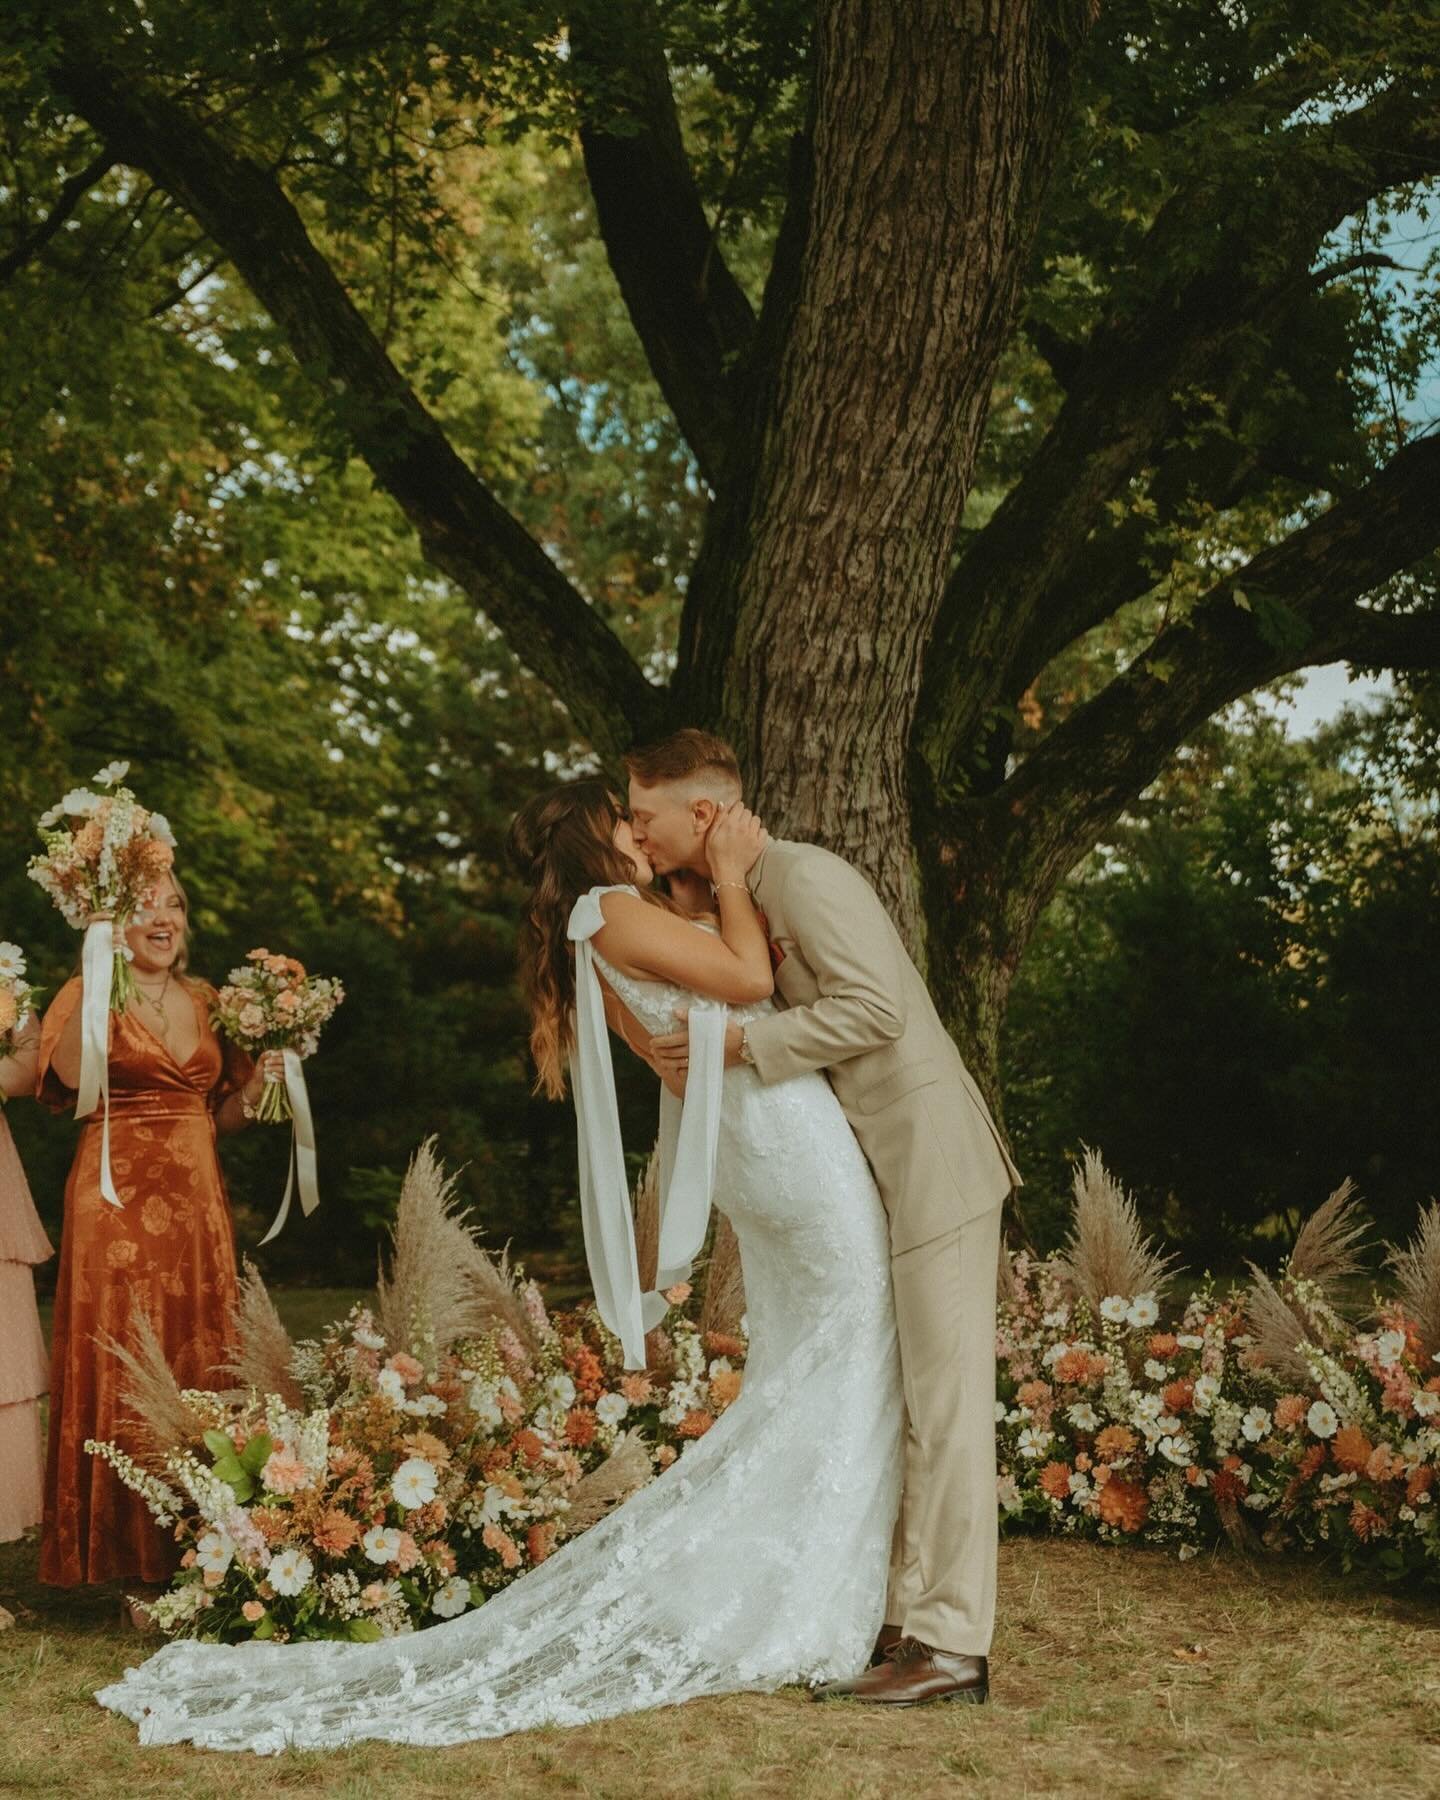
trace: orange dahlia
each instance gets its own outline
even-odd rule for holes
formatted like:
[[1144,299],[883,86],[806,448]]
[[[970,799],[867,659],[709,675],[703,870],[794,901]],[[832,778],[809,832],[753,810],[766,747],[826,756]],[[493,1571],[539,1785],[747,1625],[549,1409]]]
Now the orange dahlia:
[[1144,1487],[1138,1483],[1114,1477],[1099,1492],[1099,1513],[1103,1521],[1127,1532],[1138,1532],[1142,1527],[1148,1514],[1149,1500]]
[[1052,1499],[1063,1501],[1069,1497],[1069,1482],[1071,1471],[1068,1464],[1060,1461],[1051,1461],[1040,1471],[1039,1484],[1043,1492]]
[[1108,1461],[1128,1455],[1135,1449],[1138,1441],[1135,1433],[1128,1428],[1120,1425],[1112,1425],[1104,1428],[1097,1435],[1094,1445],[1096,1455]]

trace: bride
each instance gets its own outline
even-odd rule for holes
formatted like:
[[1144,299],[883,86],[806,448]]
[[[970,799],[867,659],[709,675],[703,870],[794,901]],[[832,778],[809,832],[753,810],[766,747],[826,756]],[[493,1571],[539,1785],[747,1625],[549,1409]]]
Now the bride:
[[171,1644],[97,1698],[139,1724],[141,1740],[260,1752],[344,1745],[368,1738],[438,1746],[549,1724],[578,1724],[703,1696],[848,1677],[865,1664],[882,1621],[890,1540],[900,1492],[902,1407],[885,1216],[868,1165],[823,1075],[763,1086],[750,1067],[722,1068],[726,1016],[742,1024],[772,1011],[773,979],[765,933],[743,880],[766,836],[742,806],[721,813],[706,844],[719,923],[690,918],[653,887],[654,873],[608,785],[585,779],[540,796],[516,817],[511,842],[532,889],[521,953],[541,1085],[559,1095],[568,1063],[578,1120],[582,1215],[597,1304],[633,1366],[644,1366],[644,1336],[666,1303],[640,1291],[604,1010],[640,1038],[674,1029],[677,1008],[689,1008],[691,1051],[684,1100],[662,1095],[660,1288],[682,1279],[703,1238],[712,1196],[739,1235],[751,1343],[742,1395],[674,1466],[602,1521],[473,1613],[417,1634],[370,1643]]

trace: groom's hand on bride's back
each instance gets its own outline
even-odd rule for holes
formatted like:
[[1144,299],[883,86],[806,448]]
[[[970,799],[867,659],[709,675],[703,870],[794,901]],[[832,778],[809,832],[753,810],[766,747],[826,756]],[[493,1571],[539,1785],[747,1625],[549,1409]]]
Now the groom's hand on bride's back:
[[[669,1089],[683,1097],[689,1060],[688,1009],[677,1009],[677,1015],[683,1022],[681,1029],[673,1033],[657,1035],[650,1039],[648,1059]],[[724,1064],[728,1068],[740,1065],[742,1061],[740,1054],[741,1026],[732,1022],[726,1028]]]

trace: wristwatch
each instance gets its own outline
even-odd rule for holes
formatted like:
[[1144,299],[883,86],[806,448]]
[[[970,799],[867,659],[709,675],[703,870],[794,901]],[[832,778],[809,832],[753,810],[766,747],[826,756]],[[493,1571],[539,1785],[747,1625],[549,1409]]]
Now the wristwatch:
[[741,1063],[750,1067],[756,1066],[753,1051],[748,1041],[747,1029],[743,1024],[740,1028],[740,1036],[738,1048],[738,1055]]

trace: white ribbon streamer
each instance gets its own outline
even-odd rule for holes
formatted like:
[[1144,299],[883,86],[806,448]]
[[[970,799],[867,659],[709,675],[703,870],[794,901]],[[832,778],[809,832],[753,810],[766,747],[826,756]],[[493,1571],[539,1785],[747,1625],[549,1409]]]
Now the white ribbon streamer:
[[294,1192],[298,1189],[304,1216],[310,1216],[319,1205],[317,1160],[313,1123],[301,1059],[292,1049],[282,1051],[285,1072],[284,1083],[293,1115],[291,1150],[286,1188],[279,1212],[266,1235],[259,1241],[262,1246],[276,1238],[286,1222]]
[[637,892],[633,887],[596,887],[574,905],[567,928],[576,953],[576,1038],[569,1065],[577,1119],[582,1227],[599,1317],[621,1342],[626,1368],[645,1368],[645,1333],[661,1321],[669,1307],[662,1290],[687,1279],[707,1229],[713,1189],[722,1091],[726,1008],[718,1003],[696,1000],[690,1014],[690,1063],[684,1102],[664,1091],[661,1108],[661,1206],[656,1290],[642,1294],[604,1003],[589,938],[605,924],[599,896],[609,892]]
[[77,1089],[76,1118],[86,1118],[102,1107],[99,1184],[103,1199],[117,1207],[124,1207],[114,1186],[110,1158],[110,1120],[108,1063],[111,989],[114,971],[114,933],[112,921],[98,918],[87,926],[82,949],[81,1062]]

